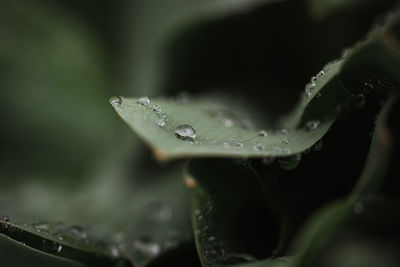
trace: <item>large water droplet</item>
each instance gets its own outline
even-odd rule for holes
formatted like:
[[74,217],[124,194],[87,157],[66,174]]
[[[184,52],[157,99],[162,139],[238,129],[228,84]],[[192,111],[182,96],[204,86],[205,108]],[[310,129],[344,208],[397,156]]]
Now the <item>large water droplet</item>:
[[112,96],[109,100],[109,103],[114,107],[120,106],[122,102],[122,99],[121,98],[116,96]]
[[298,166],[301,159],[301,154],[297,154],[295,155],[290,157],[284,158],[279,159],[279,162],[280,166],[286,170],[292,170],[296,168]]
[[194,141],[196,137],[196,133],[195,129],[191,126],[186,124],[182,125],[179,125],[174,132],[175,136],[180,139],[182,140],[189,141]]
[[148,106],[150,103],[150,102],[149,98],[145,96],[146,97],[143,97],[139,98],[137,102],[140,104],[144,106]]
[[320,121],[318,120],[311,120],[312,121],[308,121],[306,124],[306,128],[308,131],[312,131],[317,129],[319,126],[320,125]]
[[159,243],[153,242],[148,238],[144,237],[138,239],[133,242],[133,250],[136,252],[138,252],[148,256],[158,256],[161,251],[161,247]]

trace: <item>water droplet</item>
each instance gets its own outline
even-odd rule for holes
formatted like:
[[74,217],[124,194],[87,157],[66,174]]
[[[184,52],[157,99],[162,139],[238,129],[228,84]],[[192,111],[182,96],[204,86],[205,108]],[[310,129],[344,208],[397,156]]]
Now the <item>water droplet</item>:
[[319,140],[319,141],[312,146],[312,150],[315,151],[320,151],[322,149],[323,143],[322,139]]
[[282,149],[279,147],[275,147],[274,150],[276,152],[282,152]]
[[196,132],[192,126],[185,124],[183,125],[179,125],[174,132],[175,136],[180,139],[182,140],[189,141],[194,141],[196,137]]
[[121,98],[116,96],[112,96],[109,100],[109,103],[114,107],[120,106],[122,102],[122,99]]
[[275,158],[271,157],[266,157],[262,159],[262,163],[265,165],[269,165],[273,163],[275,160]]
[[254,145],[253,148],[255,151],[261,151],[265,149],[265,147],[262,143],[258,143]]
[[160,114],[159,113],[159,118],[165,121],[168,119],[168,115],[164,113]]
[[10,220],[11,219],[7,216],[2,216],[1,219],[2,222],[9,222]]
[[224,119],[223,122],[224,126],[228,127],[232,127],[234,123],[232,119]]
[[161,113],[162,111],[162,110],[161,106],[157,104],[154,104],[150,106],[150,109],[155,112],[157,113]]
[[311,80],[312,85],[314,83],[316,83],[317,79],[317,77],[316,76],[312,76],[310,82]]
[[371,92],[372,91],[374,87],[372,83],[370,82],[364,82],[363,89],[363,91],[367,93],[367,92]]
[[156,124],[160,127],[164,127],[166,123],[165,120],[164,120],[160,118],[159,118],[157,119],[156,120]]
[[58,245],[57,250],[58,254],[59,253],[61,252],[63,247],[61,246],[63,245]]
[[259,136],[264,137],[268,136],[267,132],[264,130],[260,130],[258,134]]
[[321,78],[325,73],[324,69],[323,71],[322,69],[319,73],[318,71],[317,78],[317,79]]
[[301,154],[297,154],[295,155],[290,157],[284,158],[279,159],[279,162],[280,166],[286,170],[292,170],[296,168],[299,164],[301,159]]
[[318,120],[311,120],[312,121],[308,121],[306,124],[306,128],[308,131],[312,131],[317,129],[319,126],[320,125],[320,121]]
[[150,102],[149,98],[145,96],[146,97],[140,97],[137,102],[138,103],[144,106],[148,106],[150,103]]
[[364,107],[364,106],[366,102],[365,97],[363,94],[359,94],[355,96],[354,101],[354,106],[358,108],[360,108]]
[[289,144],[289,140],[285,138],[286,139],[281,140],[281,143],[284,144]]
[[364,210],[364,206],[361,202],[357,202],[357,204],[356,202],[353,208],[354,213],[357,214],[361,214]]
[[150,238],[143,237],[138,239],[133,242],[133,247],[134,251],[141,253],[148,256],[157,256],[161,252],[161,248],[160,244],[151,241]]

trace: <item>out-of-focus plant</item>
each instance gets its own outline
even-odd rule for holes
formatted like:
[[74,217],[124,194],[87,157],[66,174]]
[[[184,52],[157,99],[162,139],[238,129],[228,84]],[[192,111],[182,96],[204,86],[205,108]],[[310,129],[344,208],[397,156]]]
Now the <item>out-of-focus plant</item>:
[[[127,34],[123,38],[111,30],[97,33],[118,43],[100,41],[93,28],[106,24],[87,6],[82,8],[91,14],[92,28],[72,14],[41,0],[42,5],[7,3],[2,29],[7,29],[0,51],[3,60],[0,66],[0,76],[5,89],[0,92],[3,100],[3,140],[7,140],[2,154],[1,207],[5,214],[0,221],[0,266],[215,266],[265,267],[274,266],[398,266],[400,262],[399,200],[398,163],[400,58],[400,12],[395,1],[316,1],[228,0],[152,1],[116,4],[124,22],[111,24]],[[132,142],[132,135],[116,118],[104,102],[106,95],[122,93],[140,95],[136,98],[110,97],[110,104],[153,153],[158,164],[139,140]],[[134,90],[106,89],[116,85]],[[61,6],[72,8],[74,1]],[[111,57],[117,49],[119,58]]]

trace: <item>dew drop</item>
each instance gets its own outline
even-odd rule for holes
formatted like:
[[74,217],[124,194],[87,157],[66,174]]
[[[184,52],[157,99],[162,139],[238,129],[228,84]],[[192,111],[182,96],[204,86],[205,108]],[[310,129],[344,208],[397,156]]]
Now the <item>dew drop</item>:
[[321,138],[317,143],[312,146],[312,150],[315,151],[319,151],[321,150],[323,146],[323,142]]
[[310,82],[311,80],[311,84],[315,83],[313,84],[315,84],[317,80],[317,77],[316,76],[312,76]]
[[363,94],[359,94],[355,96],[354,101],[354,106],[358,108],[360,108],[364,107],[364,106],[366,102],[365,97]]
[[161,113],[162,111],[162,110],[161,106],[157,104],[154,104],[150,106],[150,109],[155,112],[157,113]]
[[2,216],[1,219],[2,222],[9,222],[10,220],[11,219],[7,216]]
[[174,132],[175,136],[180,139],[182,140],[189,141],[194,141],[196,137],[196,132],[192,126],[185,124],[183,125],[179,125]]
[[137,102],[139,104],[140,104],[144,106],[148,106],[150,103],[150,101],[148,97],[146,96],[142,97],[140,97]]
[[374,87],[372,83],[370,82],[364,82],[363,89],[364,92],[370,92],[372,91]]
[[296,168],[299,164],[301,159],[301,154],[297,154],[295,155],[290,157],[284,158],[279,159],[279,163],[282,168],[286,170],[292,170]]
[[289,140],[285,138],[286,139],[281,140],[281,143],[284,144],[289,144]]
[[58,254],[59,253],[61,252],[63,247],[61,246],[63,245],[58,245],[57,250]]
[[258,143],[254,145],[253,148],[255,151],[261,151],[265,149],[265,147],[262,143]]
[[325,73],[324,69],[323,71],[322,69],[319,73],[318,71],[317,78],[317,79],[321,78]]
[[164,120],[160,118],[159,118],[157,119],[156,120],[156,124],[160,127],[164,127],[166,123],[165,120]]
[[223,122],[224,126],[227,127],[232,127],[234,123],[232,119],[224,119]]
[[159,113],[159,118],[165,121],[168,119],[168,115],[164,113],[160,114]]
[[312,131],[317,129],[319,126],[320,125],[320,121],[318,120],[311,120],[312,121],[308,121],[306,124],[306,128],[308,131]]
[[268,136],[267,132],[264,130],[260,130],[258,133],[259,136],[264,137]]
[[114,107],[120,106],[122,104],[122,100],[121,98],[116,96],[112,96],[109,100],[109,103]]

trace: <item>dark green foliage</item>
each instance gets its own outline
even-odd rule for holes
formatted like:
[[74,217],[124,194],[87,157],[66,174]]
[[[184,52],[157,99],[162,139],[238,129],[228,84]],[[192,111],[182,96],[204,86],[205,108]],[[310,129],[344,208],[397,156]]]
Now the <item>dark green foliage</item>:
[[[0,266],[88,266],[143,266],[334,267],[399,266],[400,232],[400,207],[399,158],[400,10],[396,1],[353,1],[197,0],[94,2],[41,0],[37,3],[5,1],[0,3],[0,54],[3,60],[0,64],[2,129],[0,136],[5,141],[0,154],[0,212],[8,214],[0,219]],[[105,103],[108,95],[126,95],[135,97],[112,97],[109,102],[118,114],[140,138],[136,138]]]

